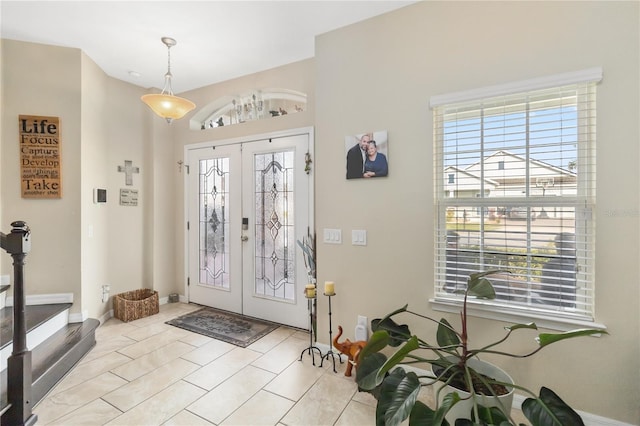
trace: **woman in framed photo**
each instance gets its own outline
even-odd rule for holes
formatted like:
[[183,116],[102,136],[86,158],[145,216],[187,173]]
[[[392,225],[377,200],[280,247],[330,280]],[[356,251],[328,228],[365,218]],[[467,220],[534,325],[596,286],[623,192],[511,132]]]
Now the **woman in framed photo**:
[[364,165],[364,172],[363,177],[366,178],[387,176],[388,172],[388,164],[386,156],[377,150],[377,144],[375,140],[370,140],[368,143],[367,154]]

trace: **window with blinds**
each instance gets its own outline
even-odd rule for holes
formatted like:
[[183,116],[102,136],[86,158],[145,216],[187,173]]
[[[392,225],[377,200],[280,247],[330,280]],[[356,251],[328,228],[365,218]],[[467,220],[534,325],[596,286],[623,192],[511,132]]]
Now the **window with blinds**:
[[432,98],[431,104],[434,110],[436,235],[435,280],[435,301],[459,301],[470,273],[492,269],[501,269],[510,271],[490,276],[498,295],[494,301],[476,301],[486,306],[519,312],[528,311],[589,321],[594,320],[594,221],[592,216],[595,200],[595,164],[596,84],[602,78],[600,69],[474,91]]

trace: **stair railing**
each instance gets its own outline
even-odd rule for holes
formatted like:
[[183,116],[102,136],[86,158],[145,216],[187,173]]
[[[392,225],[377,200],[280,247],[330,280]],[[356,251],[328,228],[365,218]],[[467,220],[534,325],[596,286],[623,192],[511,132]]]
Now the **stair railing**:
[[7,361],[8,382],[7,391],[9,409],[2,415],[1,424],[10,426],[35,425],[38,417],[32,413],[32,368],[31,351],[28,350],[26,342],[26,301],[24,285],[24,272],[25,258],[31,247],[30,230],[26,223],[22,221],[11,222],[12,229],[9,234],[0,233],[0,247],[12,256],[14,269],[13,314],[13,343],[12,354]]

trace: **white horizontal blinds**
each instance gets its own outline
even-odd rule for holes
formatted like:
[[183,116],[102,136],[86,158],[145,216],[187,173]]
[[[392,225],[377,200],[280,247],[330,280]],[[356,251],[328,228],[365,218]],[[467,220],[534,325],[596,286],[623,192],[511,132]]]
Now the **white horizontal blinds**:
[[593,319],[593,222],[590,214],[595,186],[595,82],[572,84],[437,106],[434,110],[435,134],[437,228],[436,297],[445,298],[457,297],[454,291],[464,289],[468,275],[472,272],[494,268],[509,269],[512,273],[492,278],[498,294],[495,303],[526,309],[546,310]]

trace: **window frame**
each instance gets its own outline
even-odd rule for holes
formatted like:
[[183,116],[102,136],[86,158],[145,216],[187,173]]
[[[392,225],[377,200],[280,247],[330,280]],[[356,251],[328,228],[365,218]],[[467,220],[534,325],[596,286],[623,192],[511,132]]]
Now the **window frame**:
[[[533,91],[583,83],[599,83],[602,78],[602,68],[598,67],[585,70],[522,81],[432,97],[430,101],[430,106],[434,112],[434,166],[435,172],[434,187],[435,218],[434,295],[430,300],[433,310],[458,313],[462,302],[461,297],[443,297],[443,292],[438,292],[437,287],[444,284],[441,262],[446,253],[446,248],[438,242],[439,235],[446,235],[446,214],[452,203],[448,202],[445,188],[447,183],[444,173],[447,168],[439,155],[444,155],[444,149],[439,150],[444,144],[444,138],[437,134],[437,112],[440,107],[466,102],[476,102],[480,105],[484,99],[518,94]],[[568,330],[576,326],[605,327],[595,322],[595,276],[593,272],[589,280],[593,297],[590,307],[590,318],[583,314],[578,315],[562,310],[553,310],[528,306],[483,300],[471,300],[469,306],[469,315],[505,321],[526,322],[533,320],[541,327],[558,330]],[[591,257],[591,267],[593,267],[595,227],[592,216],[595,203],[595,170],[591,170],[593,181],[586,181],[581,177],[590,175],[586,173],[578,173],[577,194],[571,204],[571,196],[555,201],[560,205],[571,205],[575,208],[576,228],[578,228],[578,217],[589,224],[593,234],[587,248]],[[530,207],[542,203],[549,205],[550,200],[528,194],[518,202],[519,206]],[[486,201],[463,198],[459,199],[458,204],[477,205],[481,208],[485,207]],[[587,154],[595,159],[595,131],[588,146]],[[531,229],[527,233],[531,239]],[[580,132],[578,138],[584,137]],[[508,198],[509,203],[515,201]]]

